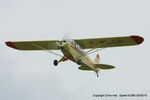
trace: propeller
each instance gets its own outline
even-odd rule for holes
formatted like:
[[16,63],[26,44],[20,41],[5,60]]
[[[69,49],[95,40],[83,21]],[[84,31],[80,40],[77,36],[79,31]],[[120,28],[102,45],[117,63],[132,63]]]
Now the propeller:
[[[64,38],[63,36],[62,40],[73,41],[74,41],[71,37],[71,36],[67,31],[64,35]],[[49,50],[47,50],[48,52],[61,57],[65,57],[63,56]],[[58,48],[58,45],[59,41],[56,42],[56,43],[52,45],[53,47]],[[60,41],[61,41],[61,40],[60,39]]]
[[[65,57],[61,55],[52,51],[42,47],[35,44],[30,44],[37,47],[41,49],[46,52],[53,54],[60,57]],[[62,40],[69,40],[69,41],[74,39],[71,39],[71,35],[68,33],[66,33],[63,38]],[[51,44],[49,45],[48,43],[48,48],[52,46],[55,48],[58,48],[58,45],[59,41],[55,42],[57,43]]]
[[66,32],[62,40],[70,40],[68,41],[73,40],[71,36],[72,35]]
[[62,40],[60,40],[53,44],[47,46],[50,47],[48,46],[53,46],[53,47],[58,49],[59,43],[59,41],[65,40],[72,41],[74,40],[72,39],[70,34],[67,32],[66,32],[63,37]]

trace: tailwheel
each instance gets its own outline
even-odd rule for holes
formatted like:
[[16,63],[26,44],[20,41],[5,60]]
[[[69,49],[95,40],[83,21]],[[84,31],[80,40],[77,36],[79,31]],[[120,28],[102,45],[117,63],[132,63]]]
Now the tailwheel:
[[81,65],[82,62],[81,59],[77,59],[77,64],[80,65]]
[[96,71],[97,77],[99,77],[98,71],[97,73]]
[[58,65],[58,61],[56,60],[55,59],[53,63],[56,67]]

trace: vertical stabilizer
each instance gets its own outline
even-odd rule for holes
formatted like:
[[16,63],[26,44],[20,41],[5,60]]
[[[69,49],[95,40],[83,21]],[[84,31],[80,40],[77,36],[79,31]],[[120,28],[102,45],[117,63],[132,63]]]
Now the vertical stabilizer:
[[97,54],[94,60],[95,65],[96,64],[100,64],[100,58],[99,54]]

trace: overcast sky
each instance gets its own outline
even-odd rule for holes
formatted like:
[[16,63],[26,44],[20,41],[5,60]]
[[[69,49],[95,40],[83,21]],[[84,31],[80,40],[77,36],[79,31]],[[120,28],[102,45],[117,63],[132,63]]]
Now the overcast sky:
[[[108,100],[125,99],[136,100],[150,100],[150,68],[149,59],[150,27],[150,1],[148,0],[0,0],[0,100],[101,100],[99,99]],[[132,35],[141,35],[145,40],[143,44],[136,46],[124,47],[108,48],[93,54],[89,55],[93,61],[97,53],[100,53],[100,62],[107,64],[113,65],[117,68],[110,70],[101,70],[99,79],[94,72],[86,72],[78,70],[78,65],[70,61],[68,61],[61,63],[56,67],[52,64],[54,59],[60,60],[60,58],[54,55],[41,51],[20,51],[7,47],[4,43],[5,41],[24,40],[43,40],[62,39],[66,33],[70,34],[72,38],[86,38],[119,36]],[[148,94],[148,97],[134,98],[126,97],[128,98],[108,98],[110,97],[101,98],[93,97],[93,94],[129,94],[132,93],[137,93]],[[57,53],[61,53],[59,50]]]

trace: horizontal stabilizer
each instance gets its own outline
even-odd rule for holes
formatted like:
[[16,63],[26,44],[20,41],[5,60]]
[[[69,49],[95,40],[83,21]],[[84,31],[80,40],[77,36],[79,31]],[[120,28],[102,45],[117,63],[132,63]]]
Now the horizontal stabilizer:
[[87,70],[85,71],[93,70],[91,68],[87,66],[82,66],[82,65],[79,67],[77,68],[81,70]]
[[115,67],[111,65],[101,64],[95,64],[97,68],[104,69],[111,69],[115,68]]

